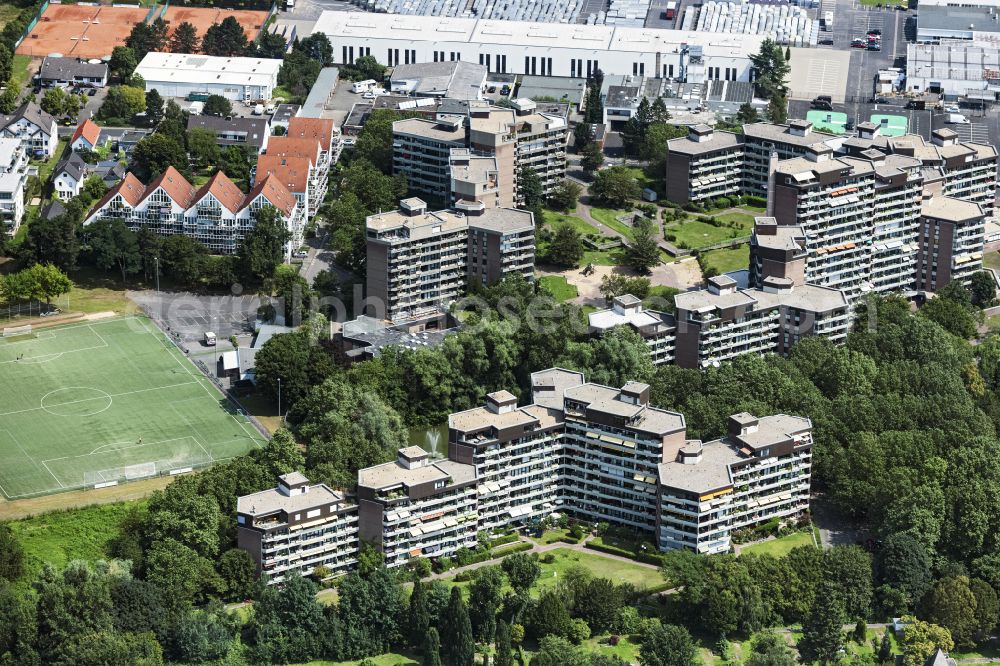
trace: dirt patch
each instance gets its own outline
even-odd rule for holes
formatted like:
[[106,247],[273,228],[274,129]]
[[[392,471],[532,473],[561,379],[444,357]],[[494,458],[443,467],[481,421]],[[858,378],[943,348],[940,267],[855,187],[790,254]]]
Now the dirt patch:
[[166,487],[175,477],[166,476],[142,480],[108,488],[65,492],[33,498],[20,499],[12,501],[0,499],[0,521],[15,520],[52,511],[140,499]]

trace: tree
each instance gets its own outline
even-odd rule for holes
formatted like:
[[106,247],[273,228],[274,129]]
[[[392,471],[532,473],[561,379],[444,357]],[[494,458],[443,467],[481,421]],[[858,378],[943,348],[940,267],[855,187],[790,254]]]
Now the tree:
[[260,35],[257,40],[255,49],[252,45],[248,48],[248,55],[252,54],[258,57],[272,59],[282,59],[286,53],[287,47],[287,43],[285,38],[281,33],[267,31]]
[[850,545],[836,547],[824,552],[825,580],[838,582],[838,591],[844,602],[844,610],[847,617],[867,618],[871,613],[873,597],[872,570],[872,560],[870,554],[859,546]]
[[197,52],[199,43],[197,29],[191,23],[184,21],[177,26],[171,38],[170,45],[171,52],[188,54]]
[[187,663],[201,663],[224,659],[233,643],[233,633],[224,609],[206,611],[198,610],[184,616],[172,633],[172,657]]
[[586,174],[592,177],[604,163],[604,154],[600,144],[593,142],[586,145],[582,150],[581,167]]
[[13,54],[10,48],[5,44],[0,43],[0,81],[9,81],[13,71]]
[[219,56],[226,57],[243,55],[247,51],[248,41],[247,36],[243,28],[234,17],[228,16],[220,23],[215,23],[207,29],[202,40],[202,49],[205,54],[212,56]]
[[600,289],[602,296],[609,301],[618,296],[629,294],[635,296],[640,299],[645,299],[648,295],[651,288],[651,283],[649,278],[641,277],[630,277],[621,273],[613,272],[602,277]]
[[38,616],[35,598],[18,590],[12,585],[0,584],[0,658],[13,665],[20,664],[29,665],[42,663],[35,648],[38,637]]
[[206,115],[210,115],[224,117],[230,116],[233,114],[231,101],[221,95],[214,94],[207,97],[203,112]]
[[552,191],[549,196],[548,201],[551,206],[557,210],[568,212],[575,209],[582,191],[582,187],[576,183],[567,179],[563,179]]
[[36,644],[42,663],[78,663],[71,659],[64,660],[64,656],[69,658],[69,646],[75,637],[92,633],[110,631],[112,627],[110,583],[113,578],[127,574],[127,570],[118,563],[97,562],[93,565],[83,561],[73,560],[60,573],[47,564],[33,584],[38,600],[37,612],[38,634]]
[[145,110],[146,112],[146,124],[150,127],[156,127],[162,121],[164,116],[163,111],[164,102],[159,92],[154,88],[146,92]]
[[73,283],[65,273],[57,267],[51,264],[36,263],[23,271],[28,273],[28,278],[34,285],[35,292],[38,298],[49,304],[53,298],[67,293],[73,288]]
[[513,666],[513,656],[509,625],[501,619],[497,624],[495,643],[495,653],[493,662],[493,666]]
[[127,276],[139,272],[141,257],[136,236],[127,228],[121,219],[99,219],[87,227],[86,234],[89,255],[97,266],[106,270],[116,267],[120,271],[123,285]]
[[276,267],[285,257],[287,244],[291,238],[291,234],[281,213],[272,206],[265,206],[256,213],[254,226],[244,237],[239,245],[238,253],[245,279],[252,282],[262,282],[273,275]]
[[13,113],[18,106],[19,92],[18,88],[13,86],[8,86],[0,95],[0,113],[9,114]]
[[354,152],[357,157],[365,159],[384,174],[390,174],[392,170],[392,123],[403,118],[399,112],[391,109],[377,109],[372,111],[361,132],[358,137]]
[[971,299],[973,304],[980,307],[986,307],[996,299],[996,284],[991,273],[984,271],[978,271],[971,276],[969,288],[971,295]]
[[431,627],[426,632],[423,648],[422,666],[442,666],[440,641],[437,628]]
[[903,532],[887,536],[877,555],[877,570],[879,578],[882,582],[898,587],[906,593],[911,601],[919,600],[929,588],[932,580],[931,559],[925,547],[909,533]]
[[878,663],[884,665],[889,664],[892,660],[892,645],[888,629],[882,635],[878,650],[877,657]]
[[570,616],[561,598],[554,592],[544,592],[533,605],[529,614],[528,628],[536,639],[540,639],[548,635],[566,636],[569,630]]
[[239,548],[232,548],[223,553],[219,561],[219,573],[226,585],[229,600],[238,601],[246,599],[253,594],[257,580],[256,567],[255,563],[247,551]]
[[76,267],[80,249],[78,234],[79,224],[72,214],[67,213],[51,219],[40,218],[32,222],[28,227],[25,238],[18,250],[18,257],[24,262],[29,264],[48,260],[65,271],[73,271]]
[[501,566],[512,588],[519,594],[523,596],[530,590],[541,573],[541,569],[535,556],[524,553],[515,553],[504,558],[501,562]]
[[654,623],[643,634],[639,655],[642,666],[696,666],[700,661],[697,652],[697,648],[688,630],[677,625]]
[[400,640],[400,622],[403,618],[402,600],[394,573],[386,568],[380,554],[372,548],[364,546],[359,556],[359,566],[357,571],[341,579],[338,588],[340,598],[338,606],[340,619],[345,634],[353,644],[344,656],[354,659],[364,656],[373,656],[388,651],[391,645]]
[[573,618],[570,622],[567,636],[571,643],[575,645],[579,645],[591,637],[591,632],[590,628],[585,620],[581,618]]
[[574,132],[574,144],[578,152],[581,152],[588,144],[592,142],[592,124],[581,122],[576,125]]
[[757,110],[748,102],[743,104],[742,104],[738,110],[736,118],[737,123],[741,125],[755,123],[759,121],[759,116]]
[[23,547],[7,524],[0,524],[0,579],[13,582],[19,579],[24,574],[24,560],[25,556]]
[[430,616],[427,599],[426,587],[417,580],[414,585],[410,598],[408,617],[408,626],[410,634],[410,643],[415,646],[421,646],[430,625]]
[[208,168],[218,163],[220,158],[220,151],[215,132],[206,128],[194,127],[188,130],[187,139],[188,152],[196,168]]
[[954,647],[954,643],[950,634],[946,628],[908,616],[903,616],[902,620],[905,624],[905,630],[899,640],[899,644],[903,655],[903,666],[922,666],[937,648],[949,653]]
[[132,50],[137,63],[143,59],[148,52],[164,50],[167,36],[167,27],[163,19],[157,18],[152,24],[136,23],[126,41],[126,46]]
[[771,631],[766,631],[756,635],[753,639],[751,645],[751,653],[745,661],[746,666],[795,666],[796,662],[794,657],[781,637]]
[[[367,55],[356,59],[353,65],[344,66],[345,74],[345,78],[354,81],[371,79],[377,82],[383,82],[385,75],[386,67],[382,65],[373,56]],[[314,60],[321,60],[310,53],[306,53]]]
[[99,118],[107,120],[115,119],[127,122],[132,119],[135,115],[144,111],[146,107],[146,95],[143,89],[125,85],[109,87],[107,95],[97,114]]
[[287,89],[297,96],[306,96],[320,74],[322,66],[319,62],[310,58],[300,51],[294,50],[283,58],[283,62],[279,70],[278,77],[278,84]]
[[803,634],[797,646],[804,661],[808,663],[818,661],[825,665],[836,660],[844,641],[842,627],[846,620],[842,598],[829,581],[817,596],[809,614],[803,623]]
[[776,93],[769,100],[767,111],[767,116],[771,123],[778,124],[786,123],[788,114],[787,109],[788,106],[787,99],[783,94]]
[[439,623],[443,643],[442,656],[443,661],[450,666],[470,666],[474,663],[475,647],[470,619],[460,589],[452,588],[449,604]]
[[[325,67],[333,64],[333,48],[327,36],[321,32],[315,32],[309,36],[299,40],[295,48]],[[362,79],[370,78],[381,82],[385,67],[378,64],[373,56],[360,56],[355,63],[344,68],[354,68],[364,74],[372,74],[372,76],[363,76]]]
[[491,566],[479,570],[476,577],[470,586],[469,603],[469,614],[474,633],[479,642],[492,644],[496,630],[496,616],[501,604],[503,588],[506,581],[503,572],[499,567]]
[[60,664],[128,664],[136,666],[162,666],[164,662],[160,645],[152,634],[148,633],[143,634],[117,633],[109,631],[103,631],[74,636],[62,646]]
[[780,46],[770,38],[763,41],[758,52],[750,56],[752,65],[756,72],[755,86],[759,96],[765,99],[772,100],[777,96],[783,99],[787,97],[786,79],[790,71],[790,67]]
[[941,579],[935,583],[924,600],[925,614],[927,621],[942,626],[948,630],[957,647],[968,648],[974,645],[974,635],[978,628],[976,617],[977,604],[976,597],[970,588],[968,576],[952,576]]
[[172,166],[183,174],[188,171],[188,159],[187,154],[183,146],[170,136],[156,132],[141,139],[134,148],[132,154],[132,171],[142,182],[148,182]]
[[615,166],[599,171],[591,188],[591,194],[598,200],[612,208],[624,208],[640,196],[640,186],[630,170],[624,167]]
[[519,169],[517,175],[517,196],[523,203],[524,208],[535,213],[535,219],[542,219],[541,208],[544,202],[545,195],[544,188],[542,181],[535,170],[526,165],[522,165]]
[[117,46],[113,48],[111,58],[108,64],[111,73],[118,76],[119,80],[123,82],[131,77],[138,65],[139,61],[134,50],[126,46]]
[[293,571],[287,572],[282,586],[266,586],[256,602],[250,632],[254,656],[262,663],[281,663],[310,661],[319,655],[322,635],[325,626],[323,608],[315,597],[318,588],[315,583]]
[[580,232],[574,227],[568,224],[562,224],[557,227],[554,237],[550,242],[546,256],[547,261],[558,266],[575,267],[583,256],[585,250]]
[[47,89],[42,98],[40,105],[43,111],[55,116],[63,115],[68,113],[67,106],[67,98],[72,97],[66,91],[61,88],[56,87]]
[[648,273],[652,268],[660,263],[660,251],[656,236],[656,228],[653,222],[642,216],[638,216],[633,226],[632,241],[628,244],[627,263],[635,270],[642,273]]
[[297,425],[301,436],[308,445],[308,461],[311,468],[334,484],[350,486],[356,483],[357,470],[393,459],[397,450],[407,444],[407,431],[398,412],[370,390],[339,377],[332,377],[310,390],[296,405],[289,415],[289,420]]
[[250,178],[250,164],[245,150],[238,146],[227,146],[222,150],[219,165],[224,173],[232,180],[248,182]]

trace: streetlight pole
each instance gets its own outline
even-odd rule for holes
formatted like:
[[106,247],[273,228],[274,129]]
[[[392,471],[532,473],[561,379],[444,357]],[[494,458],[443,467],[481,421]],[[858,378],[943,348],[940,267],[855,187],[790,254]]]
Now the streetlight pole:
[[283,424],[283,415],[281,409],[281,379],[279,376],[278,380],[278,407],[279,417]]
[[158,255],[154,257],[155,261],[155,269],[156,289],[158,296],[160,291],[159,276],[159,260]]

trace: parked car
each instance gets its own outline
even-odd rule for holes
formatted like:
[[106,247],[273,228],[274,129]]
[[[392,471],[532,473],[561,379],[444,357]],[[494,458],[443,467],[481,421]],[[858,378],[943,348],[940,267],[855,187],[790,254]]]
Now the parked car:
[[304,258],[308,256],[308,252],[300,250],[299,250],[292,253],[292,256],[296,258]]
[[355,146],[357,141],[356,137],[343,137],[341,141],[342,146],[347,147],[351,147]]
[[960,107],[956,104],[951,104],[953,105],[948,105],[944,107],[944,111],[948,113],[952,113],[956,114],[961,112]]
[[506,96],[510,94],[511,90],[510,86],[505,84],[506,85],[503,85],[500,91],[500,94]]
[[883,32],[879,29],[869,29],[867,33],[868,36],[881,36]]
[[851,45],[852,48],[865,48],[866,44],[865,40],[860,38],[856,38],[852,40]]
[[496,86],[489,86],[488,89],[488,93],[495,93],[496,91]]
[[876,42],[872,42],[874,43],[869,43],[867,46],[867,50],[872,51],[881,51],[881,45]]
[[92,97],[96,96],[97,90],[98,89],[93,88],[87,92],[87,96]]

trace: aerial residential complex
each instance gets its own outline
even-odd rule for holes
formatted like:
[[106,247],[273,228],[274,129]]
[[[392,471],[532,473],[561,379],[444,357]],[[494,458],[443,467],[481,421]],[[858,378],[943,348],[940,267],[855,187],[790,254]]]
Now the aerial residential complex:
[[469,101],[466,114],[440,114],[434,119],[413,118],[397,121],[393,124],[393,170],[406,176],[410,191],[447,203],[461,196],[452,190],[451,164],[453,149],[469,148],[471,156],[495,157],[497,178],[501,188],[501,201],[520,201],[516,187],[518,170],[523,167],[531,168],[540,178],[545,192],[549,192],[565,177],[568,122],[564,116],[538,111],[536,102],[526,99],[517,99],[512,102],[514,108],[496,107],[485,101]]
[[395,320],[419,318],[440,309],[463,295],[470,280],[490,285],[509,275],[520,274],[530,279],[533,275],[535,246],[533,213],[511,208],[488,208],[481,202],[459,202],[454,210],[428,212],[426,203],[417,197],[401,201],[399,210],[369,216],[366,221],[367,265],[366,278],[368,300],[385,308],[375,316]]
[[[485,406],[450,415],[447,459],[436,459],[414,445],[400,450],[396,461],[360,470],[355,494],[349,497],[323,486],[311,488],[300,474],[282,476],[277,489],[240,498],[237,509],[240,542],[274,583],[287,569],[298,568],[305,576],[322,563],[336,576],[352,565],[361,541],[371,543],[385,555],[387,566],[401,566],[414,558],[451,556],[461,547],[474,547],[478,534],[529,523],[562,511],[591,523],[608,522],[653,539],[662,550],[685,548],[704,554],[729,551],[733,531],[778,518],[793,518],[808,510],[811,467],[811,424],[808,419],[784,415],[760,417],[744,413],[730,417],[728,431],[722,439],[704,443],[687,439],[684,415],[651,407],[649,385],[630,381],[618,389],[586,382],[582,373],[555,368],[533,373],[531,404],[518,408],[516,396],[504,390],[487,395]],[[342,540],[356,534],[353,547]]]
[[[803,283],[843,290],[851,301],[866,293],[933,291],[953,279],[965,281],[981,267],[986,218],[991,214],[997,185],[998,155],[994,146],[959,141],[957,133],[950,129],[933,130],[930,142],[917,135],[885,137],[874,123],[860,123],[857,137],[844,138],[815,132],[807,121],[790,121],[786,127],[761,123],[745,125],[741,134],[717,132],[696,125],[687,136],[668,142],[666,196],[680,203],[697,202],[744,192],[767,196],[769,212],[778,226],[793,228],[806,258],[786,256]],[[765,259],[774,270],[781,250],[752,242],[751,274]],[[773,239],[775,243],[789,244],[785,234]]]
[[121,219],[134,232],[146,227],[160,235],[182,234],[194,238],[216,253],[233,254],[248,231],[254,226],[257,212],[265,206],[275,207],[292,235],[292,244],[301,244],[304,224],[302,209],[293,194],[274,177],[260,179],[249,193],[244,193],[220,170],[206,183],[196,190],[174,167],[169,167],[147,186],[130,172],[99,201],[94,205],[84,221],[85,226],[103,218]]
[[20,140],[9,138],[0,138],[0,233],[16,234],[24,215],[24,194],[28,176],[28,156]]

